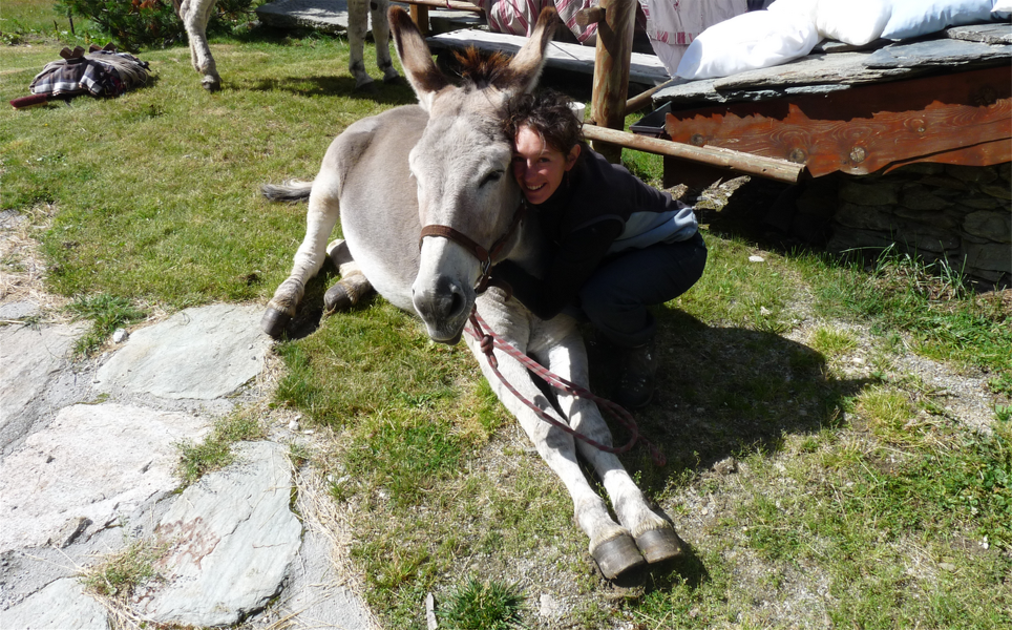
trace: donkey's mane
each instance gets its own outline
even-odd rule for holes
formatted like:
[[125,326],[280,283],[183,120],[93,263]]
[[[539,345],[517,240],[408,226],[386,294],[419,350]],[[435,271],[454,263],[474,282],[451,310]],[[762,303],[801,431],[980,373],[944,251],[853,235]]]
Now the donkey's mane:
[[454,56],[460,65],[459,73],[464,80],[478,88],[484,88],[494,84],[509,84],[512,73],[510,66],[511,57],[499,51],[495,51],[487,55],[483,54],[475,47],[471,46],[462,52],[455,52]]

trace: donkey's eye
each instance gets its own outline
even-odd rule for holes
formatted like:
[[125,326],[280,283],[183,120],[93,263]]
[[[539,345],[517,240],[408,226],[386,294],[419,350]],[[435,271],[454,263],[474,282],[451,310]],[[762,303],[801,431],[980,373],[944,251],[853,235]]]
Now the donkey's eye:
[[500,169],[489,172],[490,173],[486,174],[482,181],[480,185],[483,186],[490,183],[498,181],[504,175],[504,171]]

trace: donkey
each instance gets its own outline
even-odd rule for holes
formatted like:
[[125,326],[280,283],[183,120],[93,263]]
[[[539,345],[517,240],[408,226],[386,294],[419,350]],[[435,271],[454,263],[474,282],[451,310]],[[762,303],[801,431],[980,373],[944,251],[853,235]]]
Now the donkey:
[[[348,0],[350,57],[349,70],[356,80],[356,89],[363,88],[372,82],[372,78],[366,73],[363,60],[365,36],[368,22],[367,18],[371,13],[378,67],[383,73],[383,81],[393,81],[400,77],[393,65],[389,49],[389,30],[386,14],[390,0]],[[196,71],[203,75],[202,86],[211,93],[220,89],[221,81],[207,41],[206,28],[215,4],[217,0],[173,0],[176,11],[183,23],[188,37],[192,64]]]
[[[264,188],[268,198],[292,200],[308,196],[307,233],[295,256],[293,270],[271,298],[261,324],[265,332],[277,338],[294,315],[307,280],[318,272],[328,255],[338,264],[343,278],[324,296],[327,308],[340,308],[354,303],[370,286],[391,303],[420,317],[433,341],[456,344],[473,308],[502,337],[562,377],[583,386],[589,381],[587,353],[574,319],[564,315],[543,322],[495,285],[479,295],[475,287],[487,279],[488,266],[508,258],[537,274],[542,246],[534,214],[518,215],[522,197],[511,173],[511,141],[500,128],[504,109],[509,96],[535,88],[557,18],[553,8],[542,10],[534,33],[514,58],[498,56],[482,61],[474,51],[464,59],[464,84],[454,86],[437,68],[423,38],[404,10],[395,6],[388,12],[396,49],[419,104],[399,107],[354,123],[330,144],[315,180]],[[577,522],[589,538],[589,552],[609,580],[643,565],[672,559],[682,551],[672,524],[654,511],[615,455],[586,445],[541,419],[502,386],[485,360],[479,340],[466,339],[498,397],[517,418],[543,458],[571,493]],[[560,393],[556,401],[560,414],[532,380],[522,362],[497,351],[498,368],[517,391],[548,414],[600,443],[611,444],[611,435],[595,403]],[[577,463],[577,451],[594,466],[611,500],[618,524]],[[345,241],[326,242],[340,217]]]

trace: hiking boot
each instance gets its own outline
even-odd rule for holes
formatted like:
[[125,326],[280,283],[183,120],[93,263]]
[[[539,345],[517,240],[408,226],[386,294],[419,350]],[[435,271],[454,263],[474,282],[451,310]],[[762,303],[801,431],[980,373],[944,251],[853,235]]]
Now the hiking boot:
[[641,408],[647,405],[652,398],[655,387],[655,377],[657,365],[656,355],[653,340],[640,346],[624,349],[621,358],[621,370],[616,401],[625,408],[632,410]]

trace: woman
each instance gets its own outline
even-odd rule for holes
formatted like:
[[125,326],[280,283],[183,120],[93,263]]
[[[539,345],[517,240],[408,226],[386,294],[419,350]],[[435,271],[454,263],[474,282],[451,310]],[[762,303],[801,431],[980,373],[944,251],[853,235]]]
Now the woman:
[[702,275],[707,252],[692,209],[640,181],[623,167],[612,165],[582,142],[582,129],[565,96],[551,91],[518,96],[511,101],[504,125],[508,137],[514,138],[513,173],[529,205],[535,210],[553,251],[541,280],[534,277],[508,261],[495,267],[494,277],[511,285],[514,295],[534,314],[546,320],[564,311],[589,321],[620,350],[622,372],[616,397],[619,403],[633,409],[645,406],[653,396],[656,365],[654,346],[655,322],[647,307],[668,301],[687,291]]

